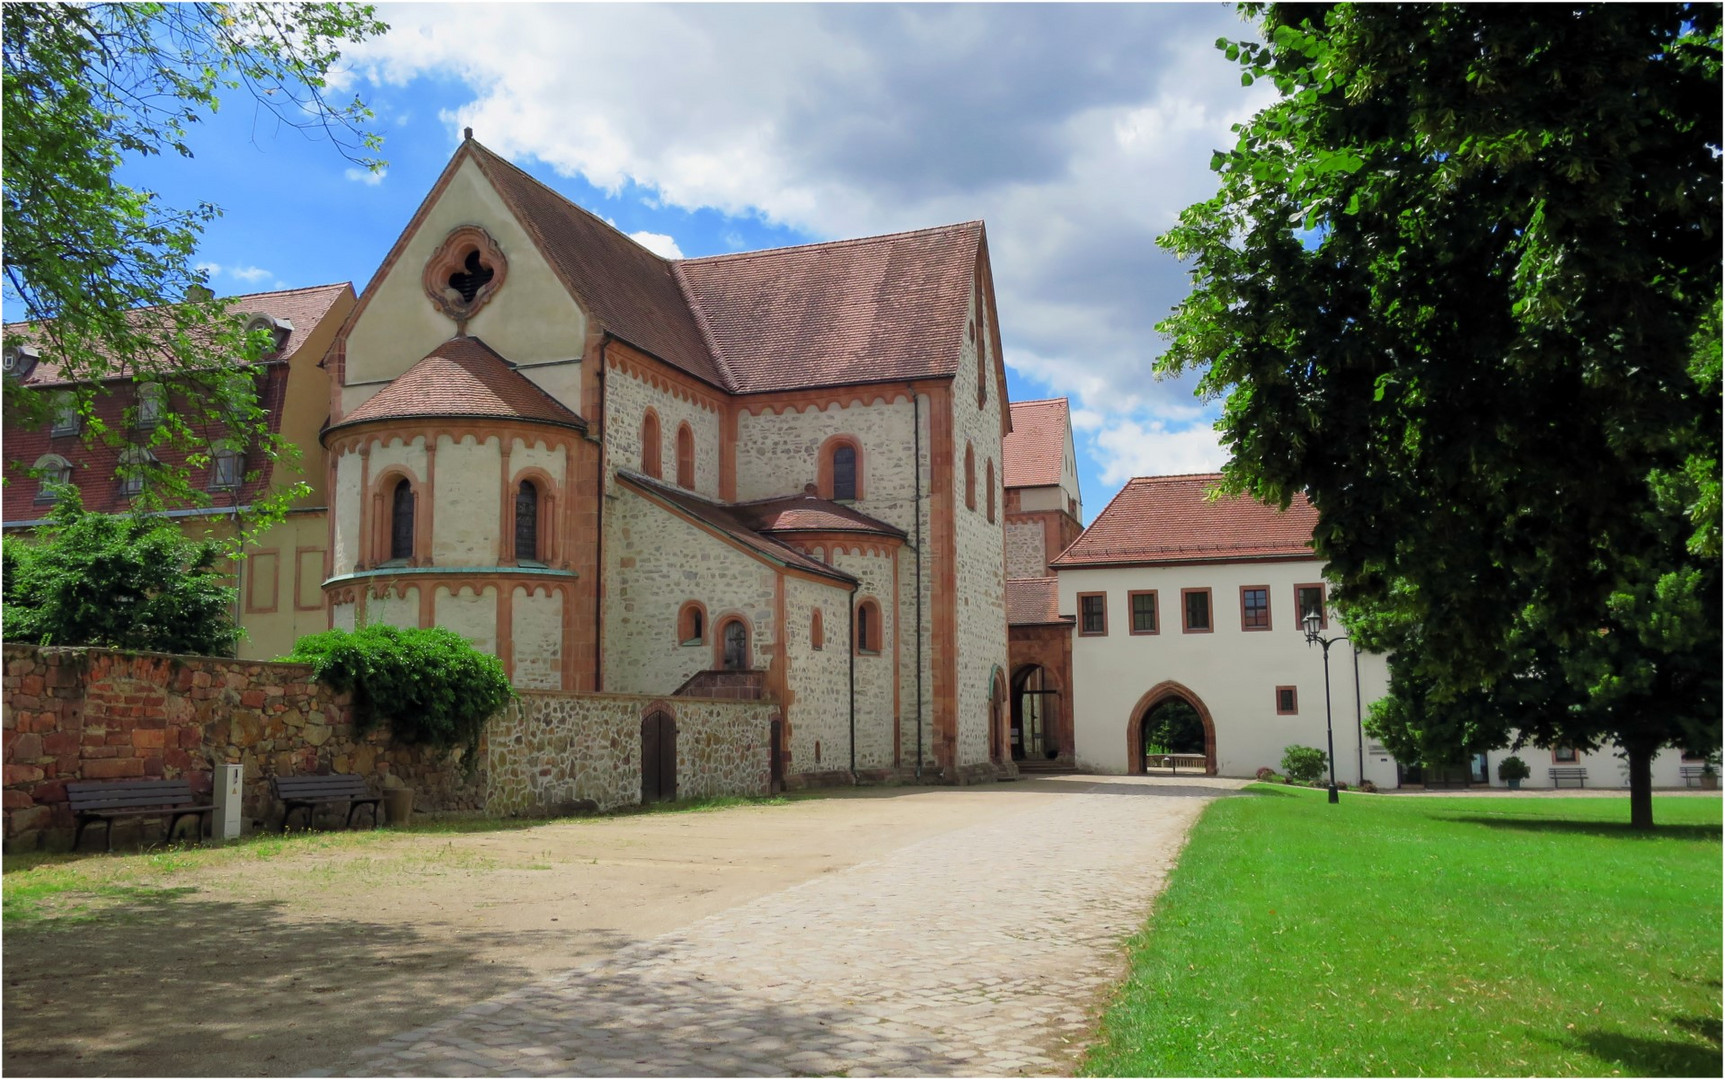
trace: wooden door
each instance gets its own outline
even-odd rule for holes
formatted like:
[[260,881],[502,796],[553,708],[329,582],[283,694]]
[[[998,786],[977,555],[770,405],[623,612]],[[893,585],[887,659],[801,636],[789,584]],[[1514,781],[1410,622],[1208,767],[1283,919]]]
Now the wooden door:
[[641,726],[642,756],[642,804],[676,799],[676,728],[673,718],[664,710],[656,710],[643,718]]

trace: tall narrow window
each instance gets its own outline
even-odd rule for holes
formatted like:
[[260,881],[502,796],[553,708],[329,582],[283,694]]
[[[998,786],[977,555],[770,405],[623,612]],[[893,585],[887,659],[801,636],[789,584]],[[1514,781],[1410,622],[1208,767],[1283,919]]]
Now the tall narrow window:
[[996,501],[994,465],[991,458],[987,463],[985,475],[987,488],[986,498],[987,516],[987,521],[991,524],[996,521]]
[[1157,593],[1154,589],[1146,591],[1132,591],[1128,593],[1131,612],[1131,634],[1155,634],[1159,632],[1157,621]]
[[815,609],[812,614],[810,632],[811,649],[822,650],[824,646],[824,630],[822,613],[820,609]]
[[1327,619],[1325,609],[1325,589],[1322,583],[1295,585],[1298,617],[1297,629],[1304,631],[1304,619],[1311,614],[1318,614],[1321,628],[1327,628]]
[[537,489],[532,482],[523,480],[520,485],[515,501],[515,525],[514,554],[517,562],[535,562],[540,559],[539,546],[539,498]]
[[692,646],[706,644],[706,628],[705,611],[698,601],[688,601],[679,613],[678,639],[681,645]]
[[722,635],[722,669],[738,671],[748,669],[748,634],[746,626],[739,620],[734,619],[724,624]]
[[857,497],[857,456],[855,448],[849,445],[842,444],[834,448],[832,456],[832,469],[833,481],[832,499],[842,501],[854,501]]
[[230,449],[218,450],[213,456],[211,477],[209,486],[212,491],[237,489],[243,476],[244,456]]
[[1269,630],[1271,626],[1268,595],[1268,588],[1264,586],[1247,586],[1240,589],[1242,630]]
[[390,557],[393,561],[412,559],[414,551],[414,528],[415,498],[410,481],[403,479],[397,483],[393,494]]
[[644,415],[641,427],[641,468],[644,473],[655,478],[660,478],[662,474],[661,457],[662,448],[659,421],[656,413],[649,409]]
[[863,601],[857,606],[855,629],[855,646],[857,653],[878,654],[882,647],[882,629],[880,611],[877,603],[872,599]]
[[160,423],[164,406],[165,392],[163,387],[156,383],[144,383],[138,385],[136,393],[136,426],[142,429],[155,427]]
[[1182,589],[1183,628],[1185,632],[1208,632],[1212,631],[1211,616],[1211,590],[1207,588],[1201,589]]
[[964,462],[967,508],[974,511],[976,507],[976,473],[974,465],[974,452],[972,446],[967,443]]
[[80,429],[80,416],[77,399],[71,394],[62,392],[54,396],[54,413],[50,431],[51,436],[77,435]]
[[1079,634],[1087,636],[1105,635],[1107,631],[1106,620],[1106,593],[1081,593],[1078,597],[1080,613]]
[[149,450],[139,447],[132,447],[121,454],[119,471],[123,495],[128,498],[139,497],[144,491],[149,466],[157,464],[157,460]]
[[694,439],[691,428],[686,423],[679,426],[677,437],[677,455],[676,466],[678,486],[691,490],[695,488],[694,469]]

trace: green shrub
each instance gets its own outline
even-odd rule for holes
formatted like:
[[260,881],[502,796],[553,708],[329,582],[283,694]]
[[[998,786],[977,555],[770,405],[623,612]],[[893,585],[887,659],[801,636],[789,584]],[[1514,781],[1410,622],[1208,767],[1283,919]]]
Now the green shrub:
[[1294,780],[1303,783],[1313,783],[1323,776],[1328,763],[1327,756],[1323,751],[1316,748],[1295,745],[1286,748],[1282,760],[1283,771]]
[[1531,775],[1531,769],[1524,761],[1517,756],[1512,755],[1499,762],[1497,769],[1498,778],[1503,781],[1520,780],[1528,779]]
[[443,628],[403,629],[386,625],[371,625],[352,632],[334,630],[301,638],[286,660],[312,664],[316,678],[339,691],[352,691],[356,727],[363,732],[388,719],[392,736],[399,742],[445,750],[463,747],[470,765],[474,762],[484,722],[515,696],[499,658],[479,651],[458,634]]

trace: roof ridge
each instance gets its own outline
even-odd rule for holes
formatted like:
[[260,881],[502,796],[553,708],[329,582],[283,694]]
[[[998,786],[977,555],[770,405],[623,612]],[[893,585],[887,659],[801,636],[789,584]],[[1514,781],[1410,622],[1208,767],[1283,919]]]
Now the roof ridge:
[[1033,399],[1015,400],[1009,401],[1009,406],[1015,407],[1021,405],[1065,404],[1069,402],[1069,398],[1064,396],[1053,397],[1041,399]]
[[1198,479],[1223,479],[1225,474],[1221,472],[1203,473],[1166,474],[1160,475],[1131,477],[1128,481],[1128,485],[1140,482],[1148,483]]
[[708,264],[723,261],[739,260],[802,250],[842,248],[895,240],[910,236],[983,225],[982,218],[965,221],[863,237],[814,242],[747,251],[732,252],[670,261],[676,264],[697,263]]
[[713,332],[704,308],[696,302],[682,268],[683,260],[666,260],[681,297],[695,321],[698,330],[715,364],[726,383],[725,390],[733,394],[737,392],[738,381]]
[[478,152],[482,152],[490,159],[505,166],[536,187],[585,216],[608,229],[644,252],[663,263],[669,264],[675,261],[667,259],[648,248],[610,221],[588,209],[538,179],[528,172],[475,139],[468,139],[468,143]]

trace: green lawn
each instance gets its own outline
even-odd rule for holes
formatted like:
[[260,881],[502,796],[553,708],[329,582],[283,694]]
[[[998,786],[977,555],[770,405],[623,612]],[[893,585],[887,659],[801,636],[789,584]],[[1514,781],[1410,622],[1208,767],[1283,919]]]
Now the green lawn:
[[1721,802],[1715,798],[1656,798],[1654,836],[1627,831],[1627,799],[1425,798],[1344,794],[1340,806],[1328,806],[1323,791],[1254,784],[1243,797],[1220,800],[1205,811],[1146,929],[1131,942],[1131,971],[1083,1067],[1085,1075],[1268,1076],[1299,1075],[1721,1075]]

